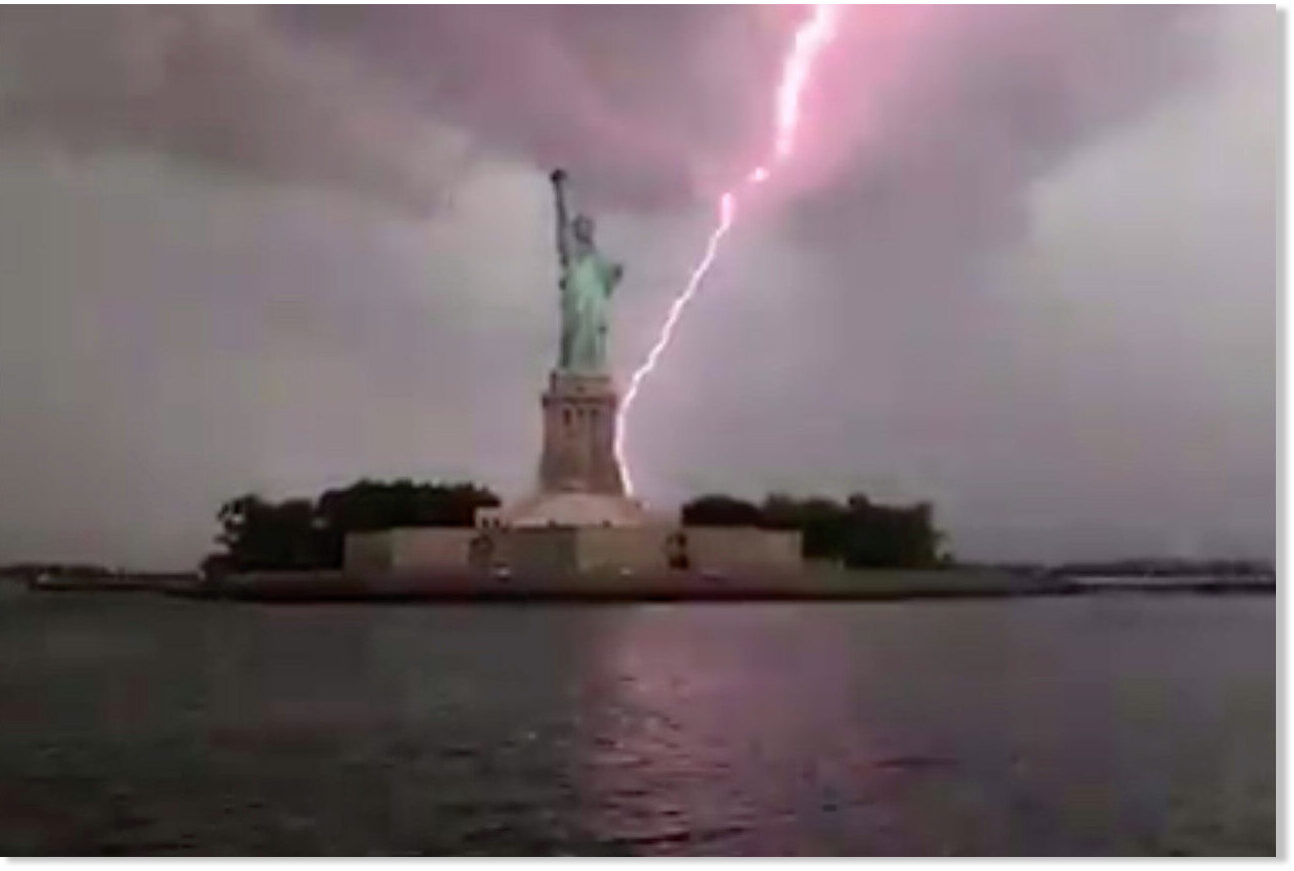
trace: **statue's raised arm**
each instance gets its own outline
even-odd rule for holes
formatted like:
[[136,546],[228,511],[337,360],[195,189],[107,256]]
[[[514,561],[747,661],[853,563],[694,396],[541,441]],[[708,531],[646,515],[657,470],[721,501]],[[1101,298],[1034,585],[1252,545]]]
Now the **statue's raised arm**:
[[559,168],[553,170],[550,177],[554,189],[557,218],[557,242],[560,264],[563,270],[567,268],[571,255],[570,222],[565,189],[566,172]]

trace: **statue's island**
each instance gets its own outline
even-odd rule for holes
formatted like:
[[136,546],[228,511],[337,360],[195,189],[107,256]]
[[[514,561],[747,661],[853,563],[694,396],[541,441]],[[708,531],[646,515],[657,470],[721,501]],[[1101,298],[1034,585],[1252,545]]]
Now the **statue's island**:
[[418,577],[432,586],[474,578],[492,585],[502,579],[556,583],[563,580],[633,578],[650,585],[653,579],[667,586],[700,574],[793,574],[800,566],[800,533],[752,528],[683,528],[675,518],[653,513],[628,495],[615,451],[619,397],[607,364],[610,303],[625,270],[597,249],[594,220],[584,214],[571,215],[566,173],[559,169],[550,175],[555,197],[559,283],[560,335],[557,359],[542,396],[543,438],[535,492],[512,504],[478,511],[474,528],[401,528],[348,535],[345,545],[344,573],[355,578]]

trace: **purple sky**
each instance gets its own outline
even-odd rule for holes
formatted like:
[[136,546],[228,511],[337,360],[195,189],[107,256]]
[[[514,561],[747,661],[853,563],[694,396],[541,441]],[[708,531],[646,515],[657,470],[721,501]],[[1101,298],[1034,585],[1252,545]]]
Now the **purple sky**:
[[[108,559],[149,566],[188,565],[207,548],[220,499],[250,489],[279,497],[367,476],[474,477],[513,497],[532,484],[538,449],[538,397],[556,340],[555,270],[547,170],[560,162],[599,221],[601,246],[627,265],[611,341],[622,380],[640,359],[706,238],[714,194],[768,149],[778,62],[799,11],[769,7],[14,8],[0,11],[0,486],[0,558]],[[1261,7],[889,7],[851,9],[806,98],[802,151],[765,201],[750,204],[636,410],[628,446],[643,497],[663,507],[703,490],[826,492],[932,499],[959,555],[986,558],[1060,558],[1148,553],[1273,555],[1275,536],[1278,329],[1281,247],[1283,17]]]

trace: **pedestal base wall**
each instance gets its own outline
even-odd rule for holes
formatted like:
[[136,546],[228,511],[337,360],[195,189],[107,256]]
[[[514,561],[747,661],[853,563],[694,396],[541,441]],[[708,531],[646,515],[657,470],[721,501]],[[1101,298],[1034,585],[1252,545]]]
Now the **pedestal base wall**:
[[744,528],[705,528],[683,529],[663,524],[632,527],[526,527],[487,529],[441,528],[407,528],[348,535],[345,550],[345,572],[352,574],[392,574],[472,569],[485,575],[505,569],[511,573],[544,576],[654,573],[674,569],[732,574],[793,571],[801,567],[799,532]]

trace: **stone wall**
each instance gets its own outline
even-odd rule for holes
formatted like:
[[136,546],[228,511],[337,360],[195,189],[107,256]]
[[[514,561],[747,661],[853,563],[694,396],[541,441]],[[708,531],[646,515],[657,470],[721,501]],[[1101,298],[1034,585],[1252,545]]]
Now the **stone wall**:
[[432,568],[462,569],[470,565],[471,545],[478,532],[471,528],[428,527],[394,529],[377,532],[351,534],[346,537],[344,551],[344,567],[347,572],[366,574],[384,574]]
[[[748,528],[683,528],[655,523],[643,526],[521,527],[494,529],[446,528],[414,528],[348,535],[346,542],[345,570],[352,574],[395,574],[428,570],[481,571],[506,567],[513,573],[540,576],[642,574],[669,572],[671,552],[687,554],[686,564],[674,567],[689,571],[734,575],[796,571],[802,566],[799,533]],[[681,547],[677,541],[680,532],[686,541]],[[480,548],[488,536],[489,547]]]
[[575,570],[585,573],[596,573],[626,571],[637,573],[667,569],[666,540],[673,529],[669,527],[642,526],[638,527],[590,527],[577,530]]
[[469,565],[471,543],[477,536],[477,530],[470,528],[419,528],[397,529],[392,531],[394,551],[392,569],[396,571],[436,567],[460,568]]
[[347,535],[344,544],[344,566],[346,570],[358,573],[376,573],[383,574],[391,571],[394,554],[391,539],[393,531],[378,531],[380,532],[352,533]]
[[560,575],[571,572],[575,565],[576,529],[555,528],[520,528],[501,531],[495,534],[499,562],[514,571],[523,571],[544,576]]
[[690,527],[683,530],[687,540],[686,548],[691,568],[699,571],[722,572],[774,571],[796,570],[802,566],[800,532],[738,527]]

